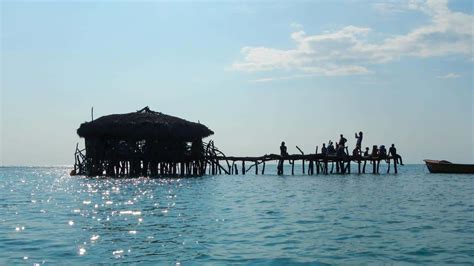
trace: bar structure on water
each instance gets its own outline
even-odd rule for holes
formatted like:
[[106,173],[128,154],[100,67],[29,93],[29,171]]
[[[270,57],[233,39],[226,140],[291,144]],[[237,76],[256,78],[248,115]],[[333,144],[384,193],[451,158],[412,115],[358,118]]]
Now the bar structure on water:
[[389,174],[393,163],[393,172],[397,174],[397,158],[389,156],[383,158],[367,156],[351,156],[346,153],[341,156],[320,154],[304,154],[300,148],[296,147],[302,154],[284,155],[273,154],[256,157],[243,157],[227,156],[216,147],[213,141],[203,142],[203,139],[215,133],[201,123],[195,123],[176,117],[153,111],[146,107],[138,111],[130,113],[104,116],[92,121],[83,123],[76,132],[85,139],[85,148],[81,150],[76,146],[74,170],[71,175],[106,176],[195,176],[223,174],[245,174],[251,170],[256,174],[265,174],[267,163],[272,161],[277,163],[277,173],[281,175],[290,173],[284,173],[284,165],[287,161],[291,166],[291,175],[295,174],[295,163],[301,162],[301,173],[310,175],[319,174],[350,174],[354,165],[356,165],[355,173],[379,173],[380,163],[385,161],[388,165],[387,172]]

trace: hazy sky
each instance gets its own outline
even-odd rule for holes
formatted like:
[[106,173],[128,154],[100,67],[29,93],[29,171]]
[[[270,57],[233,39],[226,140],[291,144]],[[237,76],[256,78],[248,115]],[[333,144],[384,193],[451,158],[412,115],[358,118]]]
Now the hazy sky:
[[365,134],[363,145],[396,143],[399,151],[408,163],[421,163],[421,159],[430,158],[474,163],[473,67],[474,19],[472,1],[328,1],[239,2],[235,1],[203,2],[116,2],[112,1],[50,2],[1,2],[1,146],[0,165],[41,165],[72,164],[75,145],[84,141],[75,134],[81,122],[90,120],[90,108],[94,106],[95,116],[135,111],[145,106],[155,110],[205,124],[213,130],[216,145],[228,155],[260,155],[279,152],[279,143],[285,140],[290,153],[297,153],[296,144],[307,153],[314,152],[315,146],[345,133],[351,148],[355,145],[354,132],[362,130]]

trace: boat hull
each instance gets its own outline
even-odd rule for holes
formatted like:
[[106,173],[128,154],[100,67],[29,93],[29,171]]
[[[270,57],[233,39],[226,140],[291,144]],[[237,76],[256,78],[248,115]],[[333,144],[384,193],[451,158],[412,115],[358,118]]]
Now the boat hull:
[[464,174],[474,174],[474,165],[468,164],[456,164],[445,161],[429,160],[424,160],[425,163],[428,169],[431,173],[443,173]]

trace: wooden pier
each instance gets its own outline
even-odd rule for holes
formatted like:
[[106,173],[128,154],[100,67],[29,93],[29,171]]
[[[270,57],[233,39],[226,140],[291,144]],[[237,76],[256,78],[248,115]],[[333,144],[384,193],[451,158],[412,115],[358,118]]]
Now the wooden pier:
[[[211,175],[222,174],[226,174],[231,175],[236,174],[240,174],[244,175],[250,171],[256,175],[261,174],[265,174],[266,166],[267,162],[273,161],[277,162],[277,172],[279,175],[288,174],[295,175],[295,162],[301,162],[301,174],[306,174],[310,175],[319,174],[347,174],[356,173],[360,174],[367,173],[380,174],[380,162],[384,162],[388,165],[386,173],[390,173],[393,163],[393,173],[398,173],[397,163],[397,158],[390,156],[382,158],[367,156],[348,156],[338,157],[334,155],[313,154],[301,155],[297,154],[293,155],[283,156],[275,154],[271,154],[258,157],[213,156],[205,157],[208,165],[207,173]],[[291,173],[284,173],[284,165],[287,161],[291,167]]]
[[[351,174],[351,165],[356,164],[358,174],[367,173],[379,174],[380,163],[385,161],[388,165],[387,174],[391,169],[391,161],[393,165],[393,172],[398,173],[397,163],[398,157],[384,156],[387,152],[377,153],[374,145],[373,154],[383,154],[384,157],[351,155],[343,143],[335,155],[318,153],[317,147],[314,154],[306,154],[296,145],[301,154],[287,155],[286,148],[282,142],[281,153],[286,155],[273,154],[256,157],[243,157],[227,156],[217,148],[212,140],[205,144],[202,139],[215,133],[200,122],[192,122],[176,117],[153,111],[147,106],[135,112],[103,116],[95,120],[91,117],[91,121],[82,123],[76,133],[85,139],[85,149],[80,149],[77,143],[74,156],[75,162],[71,175],[103,176],[154,176],[158,177],[177,176],[200,176],[206,174],[214,175],[219,174],[245,174],[250,171],[255,171],[256,175],[265,173],[267,162],[273,161],[277,162],[277,175],[284,175],[285,161],[291,165],[291,174],[295,175],[295,163],[301,162],[302,174]],[[354,155],[361,151],[355,150]]]

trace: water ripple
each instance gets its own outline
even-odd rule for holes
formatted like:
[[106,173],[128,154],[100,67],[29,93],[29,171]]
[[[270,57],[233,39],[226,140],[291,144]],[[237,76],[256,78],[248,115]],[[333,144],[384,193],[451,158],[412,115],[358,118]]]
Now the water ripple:
[[266,176],[210,176],[199,178],[171,178],[155,179],[141,178],[117,179],[69,177],[67,168],[0,168],[0,251],[0,265],[30,263],[63,264],[65,259],[73,264],[116,263],[170,264],[207,263],[228,264],[233,263],[256,264],[310,264],[403,263],[442,264],[455,263],[468,264],[474,262],[474,227],[474,193],[473,176],[428,175],[422,166],[408,166],[400,169],[400,175],[294,176],[279,177],[271,173]]

